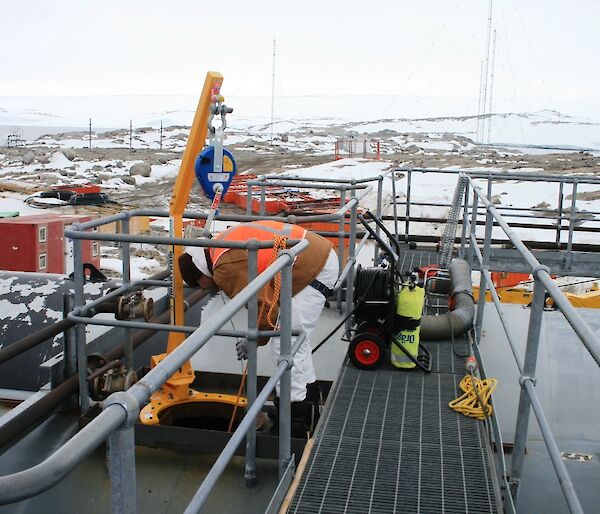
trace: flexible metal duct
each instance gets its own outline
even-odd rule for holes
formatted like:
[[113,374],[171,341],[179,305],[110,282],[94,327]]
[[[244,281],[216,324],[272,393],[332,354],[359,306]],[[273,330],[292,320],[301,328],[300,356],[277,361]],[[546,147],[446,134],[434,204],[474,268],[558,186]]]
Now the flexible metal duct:
[[455,301],[455,309],[443,315],[423,315],[421,322],[420,338],[424,341],[432,341],[450,339],[452,335],[456,337],[466,333],[471,327],[473,323],[475,309],[472,290],[471,271],[469,264],[464,259],[453,259],[449,266],[452,293]]

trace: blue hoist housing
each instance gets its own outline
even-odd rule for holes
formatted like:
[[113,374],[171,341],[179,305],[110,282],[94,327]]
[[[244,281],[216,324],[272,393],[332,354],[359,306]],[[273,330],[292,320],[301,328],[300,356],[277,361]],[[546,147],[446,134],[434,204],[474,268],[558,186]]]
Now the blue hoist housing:
[[201,152],[196,160],[195,167],[195,172],[198,180],[204,192],[208,198],[213,199],[215,192],[215,186],[218,184],[222,185],[224,195],[227,190],[237,170],[237,166],[232,154],[227,149],[223,148],[223,153],[222,170],[219,172],[215,172],[214,168],[215,146],[211,145],[204,148]]

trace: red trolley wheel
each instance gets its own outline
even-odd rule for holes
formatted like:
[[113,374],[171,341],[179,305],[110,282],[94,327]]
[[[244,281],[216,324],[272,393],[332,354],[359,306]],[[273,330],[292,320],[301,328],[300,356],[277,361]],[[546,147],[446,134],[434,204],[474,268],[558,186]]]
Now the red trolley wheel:
[[384,342],[378,335],[371,333],[360,333],[352,339],[348,349],[348,356],[353,365],[358,369],[371,370],[378,368],[384,361],[386,354],[386,347]]

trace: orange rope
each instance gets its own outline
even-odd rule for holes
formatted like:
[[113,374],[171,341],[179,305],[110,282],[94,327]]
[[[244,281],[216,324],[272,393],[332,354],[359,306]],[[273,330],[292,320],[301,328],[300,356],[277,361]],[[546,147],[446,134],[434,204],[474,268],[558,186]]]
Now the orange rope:
[[247,374],[247,363],[244,367],[236,399],[236,403],[233,410],[228,429],[229,434],[232,430],[233,426],[238,409],[240,396],[241,396]]
[[[279,300],[281,285],[281,272],[278,272],[269,284],[265,285],[262,292],[262,298],[261,307],[257,319],[262,320],[265,313],[271,329],[275,329],[275,324],[270,320],[274,309]],[[287,237],[279,235],[274,235],[274,241],[273,252],[268,262],[267,267],[271,265],[277,259],[279,250],[287,248]]]
[[[272,329],[275,329],[275,324],[271,322],[271,316],[275,307],[279,300],[281,285],[281,272],[279,272],[270,283],[264,286],[262,294],[263,300],[261,304],[261,308],[258,316],[259,320],[262,319],[266,310],[267,319]],[[279,235],[274,235],[274,241],[273,252],[267,264],[267,268],[277,259],[279,250],[286,249],[287,245],[287,237]],[[228,429],[229,434],[232,430],[239,403],[239,399],[241,395],[247,375],[247,363],[243,371],[237,396],[236,401],[230,421]]]

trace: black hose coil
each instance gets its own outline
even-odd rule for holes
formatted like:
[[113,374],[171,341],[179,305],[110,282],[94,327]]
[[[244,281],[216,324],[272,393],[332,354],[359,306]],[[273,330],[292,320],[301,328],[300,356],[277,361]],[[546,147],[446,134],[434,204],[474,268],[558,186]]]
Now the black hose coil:
[[363,268],[359,266],[356,273],[355,286],[355,299],[365,301],[388,301],[391,296],[390,271],[382,268],[376,267]]

